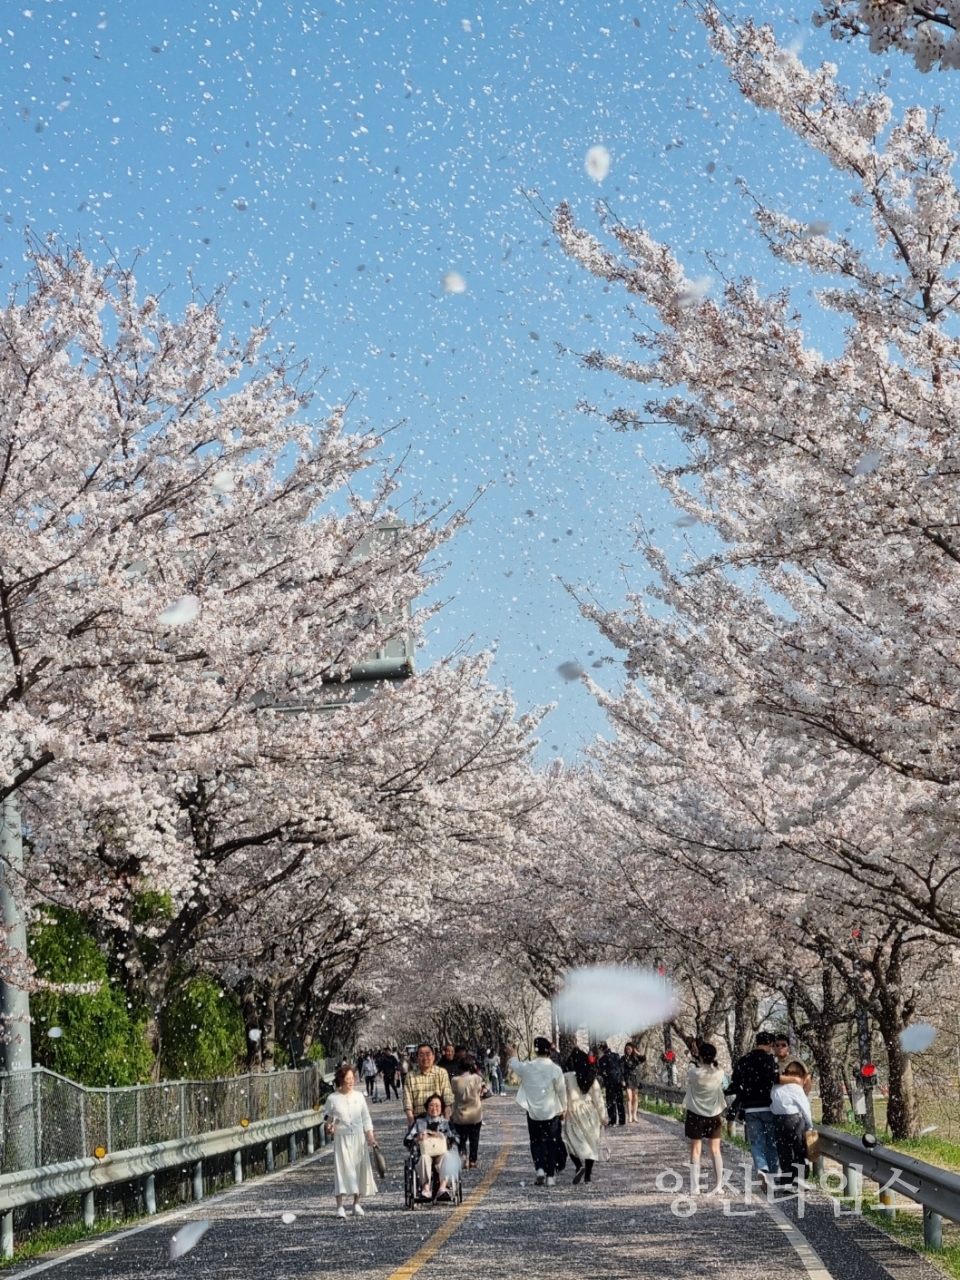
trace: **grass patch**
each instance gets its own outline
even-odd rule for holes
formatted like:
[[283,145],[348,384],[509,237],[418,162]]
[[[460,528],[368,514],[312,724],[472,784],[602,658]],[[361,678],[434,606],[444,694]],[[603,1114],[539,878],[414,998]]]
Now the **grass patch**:
[[664,1103],[653,1100],[647,1100],[640,1096],[638,1108],[650,1113],[670,1117],[682,1121],[685,1117],[684,1109],[672,1104]]
[[896,1150],[912,1156],[915,1158],[960,1173],[960,1143],[932,1135],[927,1135],[914,1139],[895,1140],[884,1137],[883,1141]]
[[[877,1137],[883,1145],[935,1166],[960,1173],[960,1142],[932,1134],[912,1139],[894,1139],[888,1131],[878,1130]],[[863,1132],[863,1128],[847,1123],[831,1127],[859,1138]]]
[[82,1241],[91,1237],[117,1229],[119,1223],[104,1221],[87,1228],[83,1223],[73,1223],[39,1229],[31,1233],[30,1237],[19,1242],[15,1246],[13,1258],[0,1260],[0,1268],[9,1267]]

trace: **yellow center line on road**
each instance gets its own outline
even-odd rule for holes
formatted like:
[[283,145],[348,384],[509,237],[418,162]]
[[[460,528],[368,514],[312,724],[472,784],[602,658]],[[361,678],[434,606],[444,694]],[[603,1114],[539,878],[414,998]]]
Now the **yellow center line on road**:
[[507,1136],[493,1164],[467,1199],[451,1213],[445,1222],[417,1251],[407,1262],[391,1273],[387,1280],[411,1280],[431,1259],[483,1199],[505,1166],[510,1151],[511,1141]]

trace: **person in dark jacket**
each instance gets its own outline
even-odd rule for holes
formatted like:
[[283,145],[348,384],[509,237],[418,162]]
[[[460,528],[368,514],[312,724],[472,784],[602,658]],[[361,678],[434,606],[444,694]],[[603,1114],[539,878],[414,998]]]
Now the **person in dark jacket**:
[[624,1096],[624,1074],[622,1058],[605,1043],[600,1046],[601,1055],[597,1064],[597,1075],[604,1089],[609,1124],[622,1126],[626,1123]]
[[773,1051],[775,1036],[767,1032],[759,1032],[756,1038],[755,1047],[736,1062],[726,1093],[736,1095],[736,1110],[744,1117],[745,1135],[750,1147],[755,1169],[768,1187],[774,1185],[779,1169],[776,1125],[771,1108],[771,1091],[778,1084],[796,1082],[792,1076],[781,1076],[778,1062]]
[[378,1063],[385,1087],[385,1100],[390,1101],[390,1092],[392,1087],[396,1099],[399,1100],[399,1076],[400,1066],[398,1057],[391,1048],[385,1048],[378,1059]]

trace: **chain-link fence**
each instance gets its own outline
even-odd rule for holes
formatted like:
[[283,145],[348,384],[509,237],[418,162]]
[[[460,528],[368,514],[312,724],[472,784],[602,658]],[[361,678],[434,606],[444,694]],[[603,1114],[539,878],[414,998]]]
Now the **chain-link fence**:
[[167,1140],[190,1137],[260,1119],[266,1119],[312,1108],[321,1102],[326,1062],[320,1061],[306,1068],[204,1081],[183,1081],[119,1088],[87,1088],[43,1068],[0,1076],[0,1174],[49,1165],[93,1154],[98,1147],[111,1152]]

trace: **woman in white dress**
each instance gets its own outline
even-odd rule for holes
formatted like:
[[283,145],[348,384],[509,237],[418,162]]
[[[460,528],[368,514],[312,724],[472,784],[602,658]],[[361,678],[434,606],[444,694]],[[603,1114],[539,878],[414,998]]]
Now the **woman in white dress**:
[[606,1105],[598,1080],[595,1060],[579,1048],[570,1053],[564,1078],[567,1091],[567,1108],[563,1126],[563,1140],[575,1169],[574,1184],[591,1182],[594,1165],[599,1158],[601,1129],[608,1124]]
[[355,1074],[351,1066],[340,1066],[334,1077],[336,1091],[329,1096],[324,1105],[325,1130],[334,1137],[334,1190],[337,1206],[337,1217],[347,1217],[343,1201],[345,1195],[353,1196],[353,1215],[362,1217],[364,1212],[360,1204],[361,1197],[376,1194],[376,1185],[366,1147],[376,1145],[373,1127],[365,1098],[354,1090]]

